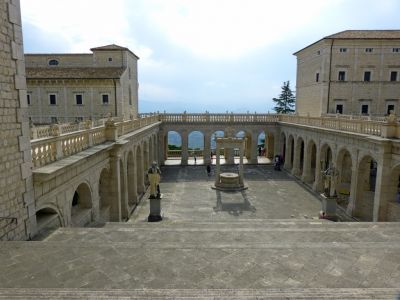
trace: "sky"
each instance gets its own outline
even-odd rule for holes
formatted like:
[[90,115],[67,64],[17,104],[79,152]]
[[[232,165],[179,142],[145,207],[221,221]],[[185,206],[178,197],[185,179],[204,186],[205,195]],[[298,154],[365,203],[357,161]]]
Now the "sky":
[[71,0],[21,0],[25,53],[90,53],[90,48],[111,44],[127,47],[141,58],[138,63],[139,85],[139,112],[206,112],[262,113],[273,112],[274,105],[272,98],[279,96],[283,82],[290,81],[291,88],[295,91],[296,75],[296,59],[293,53],[325,36],[348,29],[400,29],[400,0],[283,0],[277,1],[261,0]]

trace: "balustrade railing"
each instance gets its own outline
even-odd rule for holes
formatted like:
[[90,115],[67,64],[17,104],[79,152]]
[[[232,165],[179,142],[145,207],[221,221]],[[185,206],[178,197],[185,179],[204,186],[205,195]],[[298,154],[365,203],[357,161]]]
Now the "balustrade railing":
[[[117,132],[113,136],[116,138],[126,134],[157,122],[172,123],[192,123],[196,124],[203,123],[232,123],[236,124],[245,123],[259,123],[261,124],[281,122],[336,130],[392,138],[400,138],[400,127],[396,117],[392,115],[384,119],[380,118],[371,119],[343,117],[336,115],[328,115],[321,117],[313,117],[293,115],[273,114],[235,114],[231,113],[221,114],[211,114],[207,112],[202,114],[190,114],[186,113],[180,114],[144,114],[138,119],[116,122],[111,122]],[[76,153],[98,144],[104,143],[107,139],[107,121],[98,122],[87,121],[80,123],[35,127],[31,129],[32,158],[34,167],[39,167]]]

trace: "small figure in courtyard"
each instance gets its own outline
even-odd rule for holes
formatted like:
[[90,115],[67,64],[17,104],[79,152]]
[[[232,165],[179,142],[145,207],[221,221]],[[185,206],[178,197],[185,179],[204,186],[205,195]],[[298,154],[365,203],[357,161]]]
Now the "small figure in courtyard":
[[262,148],[260,145],[258,148],[258,156],[261,156],[262,154]]
[[206,167],[207,173],[207,175],[210,176],[211,174],[211,165],[209,164],[208,163]]
[[197,158],[195,154],[194,156],[194,164],[198,163],[197,162]]
[[160,198],[161,195],[160,190],[159,184],[160,182],[160,178],[161,172],[155,161],[152,164],[151,169],[150,167],[147,173],[148,173],[148,177],[150,182],[150,198]]

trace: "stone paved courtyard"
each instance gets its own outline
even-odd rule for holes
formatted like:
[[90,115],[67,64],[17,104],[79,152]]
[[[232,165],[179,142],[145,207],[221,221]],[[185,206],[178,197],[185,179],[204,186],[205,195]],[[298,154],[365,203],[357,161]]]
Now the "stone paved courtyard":
[[162,202],[165,219],[159,223],[147,223],[148,201],[146,195],[129,221],[124,223],[109,223],[101,228],[60,228],[43,241],[29,242],[1,242],[0,247],[0,300],[15,297],[22,299],[77,299],[81,298],[100,299],[144,299],[300,299],[395,299],[400,291],[400,232],[398,223],[371,223],[343,222],[335,223],[313,219],[321,208],[319,200],[284,172],[274,172],[271,166],[245,166],[245,177],[249,189],[239,193],[222,193],[211,189],[213,177],[208,178],[204,166],[174,167],[163,168],[161,190],[164,195]]

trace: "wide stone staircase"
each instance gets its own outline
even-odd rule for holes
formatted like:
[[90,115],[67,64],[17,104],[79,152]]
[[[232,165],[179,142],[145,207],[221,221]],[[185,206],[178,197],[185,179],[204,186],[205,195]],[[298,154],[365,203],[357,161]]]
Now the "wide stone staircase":
[[148,223],[141,219],[125,223],[107,223],[103,228],[60,228],[43,241],[27,242],[5,242],[0,244],[0,299],[399,299],[400,291],[400,232],[398,223],[335,223],[319,220],[314,220],[238,218],[234,220],[165,220],[158,223]]

